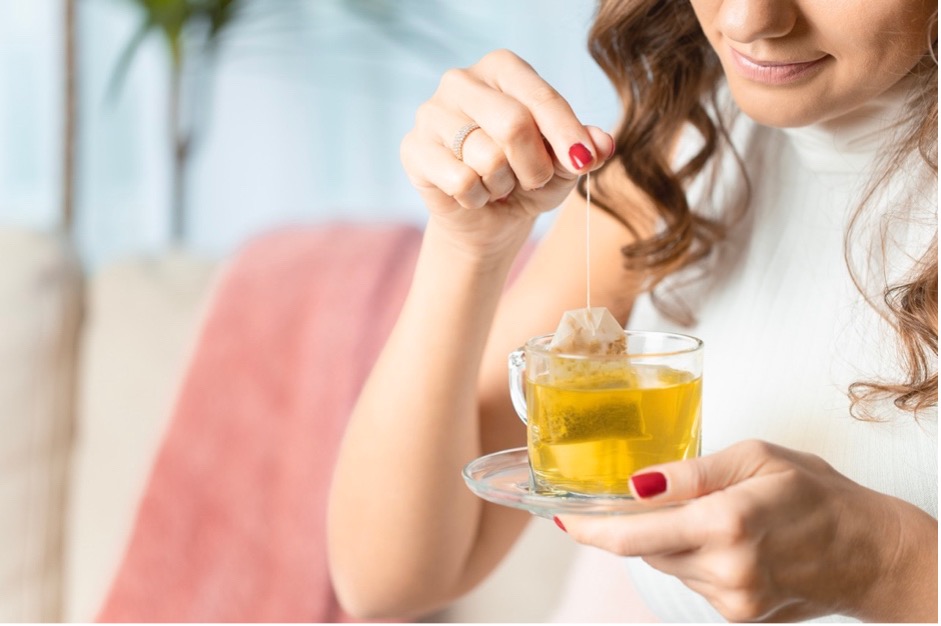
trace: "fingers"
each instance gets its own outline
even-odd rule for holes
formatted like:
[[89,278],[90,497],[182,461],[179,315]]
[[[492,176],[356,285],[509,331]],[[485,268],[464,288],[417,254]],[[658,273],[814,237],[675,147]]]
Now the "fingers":
[[[550,145],[554,153],[569,172],[576,175],[585,172],[591,164],[606,157],[607,152],[598,154],[587,129],[582,125],[566,100],[527,63],[516,55],[506,50],[498,50],[486,56],[471,70],[489,86],[513,99],[522,105]],[[468,109],[474,105],[473,101],[468,101]]]
[[606,132],[602,129],[594,126],[585,126],[591,138],[592,143],[595,147],[600,157],[594,161],[589,169],[592,170],[596,169],[613,156],[615,148],[615,142],[611,135]]
[[[458,120],[473,120],[482,128],[468,137],[468,143],[479,138],[474,136],[484,134],[489,137],[505,156],[510,167],[523,189],[532,190],[544,187],[552,178],[555,172],[552,155],[545,145],[540,129],[530,111],[518,100],[491,87],[466,70],[451,70],[442,81],[441,97],[443,112],[456,111],[459,115],[447,119],[448,115],[441,115],[438,121],[440,135],[443,142],[449,141],[454,132],[463,122],[453,125]],[[465,143],[465,155],[470,155],[470,146]]]
[[505,154],[485,132],[482,130],[474,133],[465,140],[464,155],[463,162],[478,174],[484,186],[489,192],[491,201],[504,198],[512,192],[517,184],[517,179],[511,167]]
[[408,133],[402,143],[401,154],[404,167],[413,185],[436,205],[448,207],[449,200],[465,208],[476,209],[485,206],[491,199],[491,195],[478,173],[467,165],[456,159],[449,149],[437,143],[424,141],[413,133]]
[[679,552],[681,553],[651,555],[642,557],[645,562],[653,568],[682,580],[683,582],[706,583],[710,581],[710,577],[696,557],[697,551]]
[[[509,51],[500,50],[489,54],[472,68],[452,70],[446,73],[436,94],[448,107],[461,113],[464,118],[475,121],[504,152],[523,187],[529,189],[539,188],[545,184],[551,172],[550,155],[555,155],[571,178],[588,171],[591,166],[607,158],[612,144],[605,139],[601,139],[603,146],[596,145],[589,129],[582,125],[566,100],[527,63]],[[455,127],[448,125],[445,135],[449,137]]]
[[711,563],[696,552],[682,554],[644,557],[644,561],[659,571],[676,577],[687,587],[703,597],[726,619],[733,622],[762,622],[787,623],[805,620],[814,616],[813,608],[796,598],[781,599],[767,592],[759,583],[760,577],[752,573],[744,573],[740,567],[730,563]]
[[[578,175],[600,167],[613,151],[614,140],[601,129],[582,125],[566,101],[526,63],[508,51],[496,51],[469,69],[457,69],[447,72],[434,96],[419,109],[414,130],[402,141],[402,161],[412,183],[438,206],[479,208],[519,191],[524,202],[518,206],[529,212],[538,213],[556,206],[559,196],[568,192]],[[478,124],[479,128],[465,135],[456,134],[470,123]],[[451,152],[456,140],[462,142],[458,155]]]
[[[422,135],[429,122],[429,116],[452,120],[448,126],[455,127],[462,118],[440,111],[432,112],[433,107],[426,107],[425,126],[407,135],[402,144],[402,161],[413,184],[420,189],[427,187],[437,187],[465,208],[479,208],[490,202],[504,199],[518,187],[527,191],[542,189],[546,184],[539,178],[540,187],[532,188],[532,182],[526,183],[520,180],[511,166],[507,156],[482,128],[468,135],[464,141],[462,151],[463,161],[457,161],[450,148],[437,141],[427,141]],[[614,145],[613,139],[600,128],[587,127],[589,134],[597,144],[609,153]],[[543,146],[542,150],[550,160],[551,171],[548,182],[561,172],[565,173],[564,166]],[[595,169],[604,163],[599,159],[589,169]],[[572,175],[565,174],[565,180],[570,181]]]
[[573,539],[582,544],[591,545],[622,556],[644,556],[679,553],[695,549],[702,545],[703,538],[697,530],[698,525],[691,522],[686,507],[675,507],[634,515],[601,517],[577,516],[559,516],[560,520]]
[[631,489],[639,499],[661,502],[689,500],[724,489],[762,472],[769,462],[777,453],[777,447],[760,441],[747,441],[736,444],[717,453],[695,459],[648,467],[631,477]]

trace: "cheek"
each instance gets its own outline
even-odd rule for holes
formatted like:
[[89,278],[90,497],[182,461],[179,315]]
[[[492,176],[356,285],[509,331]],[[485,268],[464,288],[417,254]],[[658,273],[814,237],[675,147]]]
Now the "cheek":
[[852,60],[839,63],[829,89],[830,96],[837,102],[853,107],[881,94],[888,90],[909,74],[923,54],[922,48],[898,46],[876,46],[864,51],[860,50]]
[[928,27],[933,10],[929,11],[924,3],[887,2],[883,0],[863,3],[824,3],[821,7],[830,14],[820,16],[818,24],[841,25],[823,32],[824,45],[846,70],[854,73],[866,80],[885,80],[893,82],[904,76],[918,61],[928,49],[929,43]]
[[689,0],[695,15],[699,23],[707,37],[714,45],[716,41],[711,41],[715,35],[713,28],[709,27],[714,23],[721,2],[714,0]]

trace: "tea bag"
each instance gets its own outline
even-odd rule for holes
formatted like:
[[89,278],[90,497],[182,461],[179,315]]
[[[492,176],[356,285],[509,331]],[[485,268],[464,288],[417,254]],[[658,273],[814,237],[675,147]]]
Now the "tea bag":
[[626,350],[626,343],[623,328],[606,307],[592,307],[590,297],[591,293],[590,236],[591,186],[590,172],[588,173],[586,183],[585,231],[586,308],[564,312],[549,347],[550,350],[572,354],[623,354]]
[[572,354],[623,354],[627,348],[623,328],[606,307],[588,307],[564,312],[549,346],[550,350]]

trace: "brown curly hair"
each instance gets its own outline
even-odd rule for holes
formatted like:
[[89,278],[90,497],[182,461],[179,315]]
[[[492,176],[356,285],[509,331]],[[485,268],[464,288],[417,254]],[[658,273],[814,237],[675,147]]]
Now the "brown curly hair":
[[[641,271],[647,278],[646,286],[660,312],[681,323],[692,324],[693,314],[677,300],[668,301],[662,289],[664,279],[700,265],[743,212],[748,202],[747,191],[740,205],[725,207],[721,216],[709,217],[692,212],[686,198],[686,187],[722,148],[732,149],[721,117],[711,113],[719,110],[716,96],[724,75],[718,59],[704,35],[690,4],[673,0],[601,0],[589,37],[589,51],[614,85],[624,105],[624,113],[615,136],[617,157],[603,167],[620,167],[649,200],[663,224],[653,234],[642,230],[631,216],[618,213],[616,197],[596,177],[592,184],[596,204],[616,217],[635,235],[636,240],[622,249],[627,269]],[[915,412],[937,404],[937,291],[938,279],[937,230],[933,241],[901,284],[885,285],[881,299],[869,297],[860,285],[847,253],[851,276],[864,296],[896,330],[905,370],[904,380],[856,382],[848,389],[854,415],[869,416],[863,401],[890,396],[898,408]],[[918,155],[937,177],[937,11],[926,38],[926,54],[913,71],[916,85],[909,103],[912,122],[896,152],[861,203],[847,231],[847,239],[880,187],[913,155]],[[689,125],[702,134],[703,146],[692,158],[675,169],[670,160],[675,138]],[[579,189],[585,194],[584,179]]]

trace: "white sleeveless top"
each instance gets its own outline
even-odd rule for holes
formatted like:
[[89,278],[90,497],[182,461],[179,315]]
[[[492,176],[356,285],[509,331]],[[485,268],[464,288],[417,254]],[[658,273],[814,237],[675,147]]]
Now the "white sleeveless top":
[[[819,455],[847,477],[872,489],[904,499],[937,517],[938,466],[937,407],[915,419],[887,402],[878,407],[879,422],[857,420],[849,415],[848,385],[879,378],[893,380],[900,369],[893,330],[863,298],[852,282],[843,253],[848,221],[879,162],[879,149],[887,127],[902,110],[900,95],[890,94],[866,106],[853,120],[785,130],[764,128],[740,115],[733,130],[733,140],[744,161],[753,187],[748,213],[734,238],[743,242],[722,252],[709,283],[689,297],[698,320],[693,327],[681,327],[665,320],[645,297],[636,303],[628,328],[682,331],[705,340],[703,403],[703,452],[707,454],[753,437]],[[662,622],[725,621],[706,601],[676,580],[651,568],[639,559],[627,559],[634,585],[650,609]],[[908,208],[890,230],[893,242],[918,256],[929,246],[937,226],[937,186],[926,167],[916,164],[897,179],[877,205],[878,212],[905,194],[915,197],[920,226],[908,226]],[[889,280],[905,275],[913,262],[889,246]],[[869,241],[879,241],[872,228],[862,226],[854,254],[865,254]],[[562,619],[580,621],[577,598],[568,598]],[[881,302],[878,279],[862,276]],[[735,163],[725,160],[722,177],[735,176]],[[630,621],[631,606],[621,606],[624,621]],[[844,621],[848,618],[833,616],[824,621]]]

